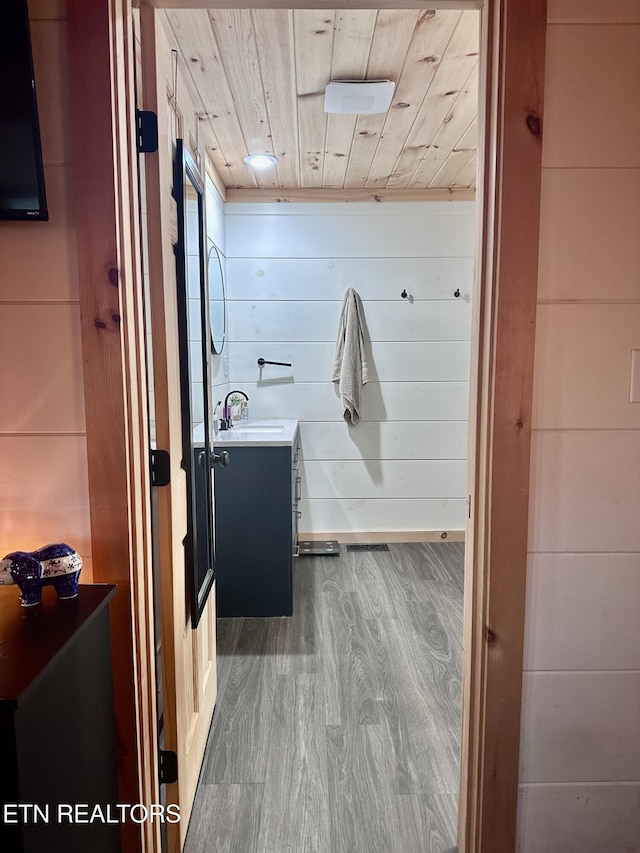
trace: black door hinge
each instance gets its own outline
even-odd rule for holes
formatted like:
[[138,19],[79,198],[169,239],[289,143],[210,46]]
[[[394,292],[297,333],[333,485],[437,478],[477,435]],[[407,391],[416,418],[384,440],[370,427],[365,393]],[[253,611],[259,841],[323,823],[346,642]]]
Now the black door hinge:
[[136,122],[137,150],[141,153],[152,153],[158,150],[158,123],[157,116],[154,112],[146,110],[136,110]]
[[178,766],[177,755],[174,751],[160,750],[159,755],[159,778],[160,784],[168,784],[175,783],[178,779]]
[[170,460],[169,453],[163,450],[153,449],[150,452],[150,462],[151,484],[158,487],[169,485],[170,481]]

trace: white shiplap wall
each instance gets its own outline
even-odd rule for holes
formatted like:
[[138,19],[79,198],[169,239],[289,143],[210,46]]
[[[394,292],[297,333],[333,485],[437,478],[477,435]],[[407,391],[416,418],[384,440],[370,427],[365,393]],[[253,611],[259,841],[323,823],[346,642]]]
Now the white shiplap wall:
[[640,849],[640,406],[629,402],[631,350],[640,344],[640,1],[612,0],[607,3],[550,0],[545,88],[542,205],[531,479],[530,540],[522,727],[518,850],[524,853],[625,853]]
[[[249,393],[251,418],[297,417],[302,423],[303,494],[300,530],[308,533],[464,530],[466,511],[466,457],[471,301],[474,236],[474,203],[290,204],[226,204],[228,307],[232,383]],[[343,292],[351,285],[362,296],[367,328],[370,381],[364,390],[363,421],[353,429],[346,424],[331,372]],[[292,368],[257,366],[258,357],[292,363]],[[405,287],[412,300],[400,298]]]

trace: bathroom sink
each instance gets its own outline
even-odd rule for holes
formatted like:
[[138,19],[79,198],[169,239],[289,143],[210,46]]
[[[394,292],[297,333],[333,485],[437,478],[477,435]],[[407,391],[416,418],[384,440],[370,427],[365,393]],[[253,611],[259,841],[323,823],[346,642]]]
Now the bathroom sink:
[[263,425],[255,424],[246,426],[240,425],[233,427],[233,429],[239,432],[249,432],[272,433],[280,433],[284,430],[284,425]]
[[291,446],[296,438],[298,430],[298,420],[288,419],[279,420],[274,418],[261,421],[240,422],[227,431],[219,431],[216,438],[216,445],[267,447],[272,446]]

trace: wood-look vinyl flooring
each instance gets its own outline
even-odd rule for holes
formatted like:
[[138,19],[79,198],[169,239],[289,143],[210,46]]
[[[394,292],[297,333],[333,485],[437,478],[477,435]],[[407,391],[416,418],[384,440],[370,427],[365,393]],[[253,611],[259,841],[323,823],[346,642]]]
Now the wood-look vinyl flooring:
[[294,570],[294,616],[290,619],[218,619],[218,699],[184,853],[451,853],[455,852],[460,739],[463,572],[463,544],[455,543],[390,545],[390,552],[347,552],[343,545],[340,557],[307,557],[296,560]]

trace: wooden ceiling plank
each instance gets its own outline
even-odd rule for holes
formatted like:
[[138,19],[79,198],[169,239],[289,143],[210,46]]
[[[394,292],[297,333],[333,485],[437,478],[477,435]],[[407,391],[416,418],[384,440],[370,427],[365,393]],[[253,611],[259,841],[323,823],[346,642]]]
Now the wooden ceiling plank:
[[460,171],[453,182],[449,185],[454,188],[468,188],[475,184],[477,173],[477,155],[474,155],[469,161],[467,165]]
[[445,163],[451,151],[441,148],[431,147],[426,153],[418,168],[412,177],[409,185],[409,189],[425,189],[430,183]]
[[[342,10],[336,13],[331,72],[331,80],[342,79],[365,79],[377,16],[376,10]],[[323,179],[323,187],[344,187],[357,118],[356,115],[328,114],[327,119],[327,127]]]
[[346,202],[350,203],[379,202],[462,201],[475,201],[475,191],[467,189],[432,189],[410,190],[405,189],[395,190],[372,190],[364,188],[338,188],[334,189],[320,188],[271,190],[265,189],[239,189],[227,190],[227,203],[301,203]]
[[[207,122],[204,131],[206,155],[214,170],[219,177],[224,187],[238,185],[238,179],[227,165],[227,158],[221,150],[217,139],[211,125]],[[217,188],[221,191],[221,187]]]
[[386,186],[431,83],[446,50],[447,46],[462,13],[458,11],[435,11],[430,10],[420,15],[410,44],[402,73],[397,83],[392,105],[387,116],[375,155],[366,182],[366,186],[378,188]]
[[[226,166],[219,161],[223,159],[219,151],[219,145],[208,117],[204,112],[200,94],[185,58],[182,47],[174,33],[168,14],[163,11],[158,11],[159,20],[165,35],[168,49],[176,50],[178,72],[178,83],[177,100],[173,80],[167,80],[168,104],[168,115],[167,120],[171,124],[176,119],[171,117],[173,108],[178,115],[183,116],[186,107],[193,106],[194,120],[198,122],[198,127],[204,138],[204,147],[209,157],[209,161],[226,187],[228,181],[233,182]],[[180,130],[176,126],[176,133],[182,133],[183,137],[194,135],[185,126]],[[167,141],[169,146],[169,158],[173,157],[173,142],[169,137]],[[212,150],[218,152],[218,161],[214,164],[214,158],[210,155]],[[193,112],[188,107],[187,112]],[[226,180],[221,177],[224,173]]]
[[[385,9],[378,12],[366,74],[366,79],[390,79],[397,83],[400,78],[410,44],[417,22],[419,13],[415,11]],[[387,114],[377,114],[368,116],[360,115],[357,119],[346,174],[344,186],[353,188],[364,187],[386,118]]]
[[[420,182],[420,172],[422,161],[433,149],[441,149],[442,153],[440,158],[443,162],[451,151],[462,149],[475,149],[476,146],[463,143],[463,139],[467,136],[467,132],[477,125],[478,99],[478,68],[476,64],[455,102],[443,120],[432,142],[426,146],[422,158],[415,163],[413,174],[408,178],[406,172],[398,172],[388,183],[399,186],[412,186],[416,179]],[[414,158],[402,154],[395,169],[400,170],[402,164],[408,170],[415,162]],[[411,153],[417,153],[412,148]]]
[[[266,103],[260,71],[260,66],[254,33],[251,11],[246,9],[215,9],[208,13],[221,60],[225,70],[235,107],[235,113],[250,154],[265,153],[274,154]],[[260,186],[278,187],[279,183],[277,168],[256,172],[256,180]]]
[[[179,74],[177,111],[182,115],[187,114],[193,114],[199,126],[195,131],[197,140],[200,130],[207,159],[218,178],[216,185],[220,183],[223,187],[239,185],[246,168],[243,163],[233,165],[229,160],[223,150],[199,92],[191,75],[189,65],[182,53],[178,50],[178,66]],[[188,100],[193,109],[182,109],[182,90],[186,90]],[[188,145],[191,134],[184,127],[182,133]],[[173,157],[173,142],[169,140],[171,151]],[[256,182],[251,182],[248,186],[257,186]]]
[[273,152],[278,158],[278,174],[280,187],[296,187],[300,185],[300,174],[297,123],[297,102],[295,88],[295,60],[293,38],[293,10],[254,10],[252,16],[261,75],[272,140]]
[[[210,119],[206,112],[200,93],[196,87],[183,53],[178,49],[177,58],[179,77],[177,93],[177,102],[175,106],[177,113],[184,117],[185,114],[193,116],[197,124],[194,130],[196,144],[205,155],[204,166],[221,196],[225,198],[227,185],[235,185],[234,174],[220,145]],[[188,145],[192,134],[183,127],[183,135]],[[164,23],[165,32],[172,32],[166,19]],[[170,156],[173,157],[173,142],[169,138]],[[170,89],[173,95],[173,81],[170,82]]]
[[[477,151],[465,149],[455,149],[449,152],[443,149],[438,149],[429,157],[423,160],[413,179],[409,189],[421,190],[432,187],[441,188],[454,185],[454,179],[449,183],[442,183],[442,174],[449,175],[454,163],[458,163],[458,171],[469,164],[472,159],[474,163],[477,159]],[[447,173],[441,172],[446,167]],[[461,185],[468,187],[470,183]],[[454,159],[449,162],[454,154]],[[456,172],[453,177],[457,176]]]
[[297,9],[293,11],[296,66],[296,81],[300,169],[300,183],[302,187],[322,187],[325,143],[327,122],[324,110],[324,88],[330,77],[332,56],[335,14],[333,10]]
[[431,189],[440,189],[449,188],[454,182],[462,170],[468,166],[470,162],[476,162],[476,153],[465,150],[454,150],[449,155],[447,159],[432,181],[428,188]]
[[466,149],[456,147],[452,150],[447,146],[432,146],[426,153],[418,168],[415,172],[408,187],[422,189],[431,186],[434,179],[438,173],[443,167],[452,153],[465,152],[469,158],[472,156],[477,157],[477,150],[472,148]]
[[[297,0],[297,8],[303,9],[326,10],[333,10],[337,8],[370,9],[418,9],[422,10],[481,9],[483,0],[343,0],[337,4],[335,0]],[[140,6],[151,6],[156,8],[197,9],[208,9],[220,6],[229,5],[229,0],[184,0],[139,0]],[[241,8],[256,9],[261,8],[268,9],[291,8],[291,0],[233,0],[234,8]]]
[[209,120],[215,136],[208,139],[207,149],[216,167],[228,186],[252,187],[257,185],[253,171],[244,164],[243,159],[249,152],[235,115],[235,107],[224,69],[215,45],[206,11],[180,11],[172,10],[167,13],[167,22],[179,49],[179,60],[184,66],[186,75],[190,77],[197,93],[203,116]]
[[[455,105],[460,93],[464,93],[465,86],[469,82],[469,90],[461,101],[462,107],[473,102],[477,112],[477,75],[473,77],[472,72],[478,61],[479,45],[479,15],[475,12],[464,12],[459,21],[406,141],[406,145],[392,171],[388,186],[407,186],[428,146],[432,145],[439,130],[450,114],[453,120],[456,112]],[[465,126],[471,121],[470,115]]]
[[478,145],[478,121],[476,116],[467,129],[465,133],[456,145],[455,147],[459,149],[477,149]]
[[223,202],[225,202],[227,193],[226,186],[219,173],[211,157],[208,153],[205,159],[205,170],[210,179]]

